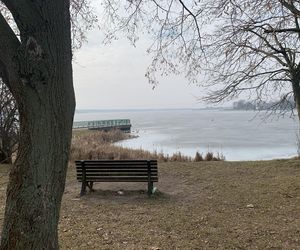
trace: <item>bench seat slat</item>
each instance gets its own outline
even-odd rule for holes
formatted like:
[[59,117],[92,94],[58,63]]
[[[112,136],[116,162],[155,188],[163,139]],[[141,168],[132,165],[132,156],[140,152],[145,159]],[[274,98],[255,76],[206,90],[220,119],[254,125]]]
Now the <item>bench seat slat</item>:
[[[130,165],[126,164],[127,165],[123,164],[125,165],[115,164],[111,165],[107,164],[101,165],[103,164],[99,165],[94,164],[96,165],[85,165],[86,168],[147,168],[147,165],[138,164],[134,165]],[[150,165],[151,168],[157,168],[157,165]],[[76,166],[76,168],[82,168],[82,166],[78,166],[80,165]]]
[[[144,167],[119,167],[121,166],[117,167],[118,166],[110,167],[104,167],[100,166],[102,167],[85,167],[85,170],[114,170],[148,170],[148,168]],[[157,171],[157,167],[150,167],[150,170]],[[77,171],[82,171],[82,168],[77,168]]]
[[[113,178],[109,177],[111,178],[87,178],[86,181],[101,182],[147,182],[148,180],[148,178],[131,178],[133,177],[127,178],[128,177],[121,178],[119,177]],[[152,183],[153,182],[157,182],[158,180],[158,178],[151,178]],[[80,179],[77,181],[82,182],[82,180]]]
[[[133,167],[138,166],[147,166],[147,163],[120,163],[121,164],[113,163],[94,163],[90,164],[83,164],[86,166],[92,166],[90,167],[95,166],[129,166]],[[151,163],[150,166],[157,166],[157,164]],[[82,165],[80,164],[76,164],[77,167],[79,167]]]
[[[129,176],[123,175],[125,176],[86,176],[86,179],[102,179],[100,178],[109,179],[126,178],[129,179],[148,179],[148,176]],[[159,177],[157,176],[151,176],[150,179],[156,179]],[[82,176],[80,176],[76,178],[78,179],[82,180]]]
[[[86,172],[92,173],[97,172],[97,173],[101,173],[112,172],[110,173],[119,172],[127,172],[144,173],[148,173],[148,170],[146,169],[86,169]],[[157,169],[151,169],[151,172],[156,173],[158,172]],[[78,169],[77,172],[78,173],[82,173],[82,169]]]
[[[126,172],[122,173],[112,173],[106,172],[108,173],[100,173],[102,174],[94,173],[86,173],[85,177],[94,176],[148,176],[148,174],[146,173],[124,173]],[[157,176],[157,173],[151,173],[150,176]],[[82,174],[77,174],[77,177],[82,177]]]
[[[112,181],[116,179],[126,179],[130,180],[129,179],[133,180],[138,179],[148,180],[148,177],[144,176],[137,176],[134,178],[131,176],[89,176],[91,177],[86,177],[87,182],[88,180],[101,179],[111,179]],[[152,176],[151,178],[150,176],[150,180],[158,179],[158,177],[156,176]],[[82,180],[82,178],[80,177],[78,177],[77,180]]]
[[[99,175],[106,173],[143,173],[148,174],[148,171],[144,170],[123,170],[125,169],[121,170],[120,169],[118,170],[113,170],[108,169],[104,170],[94,170],[92,171],[86,170],[85,173],[97,173]],[[150,173],[158,173],[158,171],[156,170],[154,171],[150,171]],[[81,174],[84,172],[82,171],[77,171],[77,174]]]
[[[129,177],[127,178],[137,177],[148,178],[148,176],[146,175],[136,175],[122,174],[124,175],[116,174],[112,175],[110,174],[106,174],[104,175],[86,175],[86,178],[100,178],[104,177],[107,178],[111,177],[112,178],[119,177],[123,178],[121,177]],[[82,179],[82,175],[77,175],[77,179]],[[150,178],[157,178],[157,175],[151,175]]]
[[[98,164],[101,163],[99,164],[106,163],[114,163],[118,164],[129,163],[146,163],[149,161],[145,160],[84,160],[84,163],[87,164],[94,163]],[[151,160],[148,162],[153,163],[157,163],[157,160]],[[83,162],[79,160],[80,161],[75,161],[76,164],[80,164]]]
[[[144,180],[129,180],[119,179],[111,180],[109,179],[105,180],[96,179],[92,180],[88,180],[88,181],[99,182],[144,182],[142,183],[147,182],[143,179]],[[151,180],[151,182],[158,182],[158,180]],[[81,182],[80,180],[79,182]]]

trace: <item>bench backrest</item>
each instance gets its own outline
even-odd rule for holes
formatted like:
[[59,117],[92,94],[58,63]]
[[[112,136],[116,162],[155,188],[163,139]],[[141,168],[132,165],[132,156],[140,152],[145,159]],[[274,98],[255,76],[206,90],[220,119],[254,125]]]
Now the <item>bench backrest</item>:
[[144,160],[87,160],[85,161],[75,161],[76,165],[77,173],[77,180],[82,182],[85,173],[85,181],[102,182],[150,182],[158,182],[157,160],[151,160],[150,161]]

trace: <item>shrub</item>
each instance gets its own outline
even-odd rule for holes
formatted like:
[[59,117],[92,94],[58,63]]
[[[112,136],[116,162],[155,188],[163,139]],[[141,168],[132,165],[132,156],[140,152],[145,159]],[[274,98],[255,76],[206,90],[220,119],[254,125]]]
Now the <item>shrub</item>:
[[204,159],[206,161],[212,161],[214,158],[213,153],[211,152],[207,152]]
[[202,154],[200,154],[197,150],[194,160],[196,162],[203,161],[203,159]]

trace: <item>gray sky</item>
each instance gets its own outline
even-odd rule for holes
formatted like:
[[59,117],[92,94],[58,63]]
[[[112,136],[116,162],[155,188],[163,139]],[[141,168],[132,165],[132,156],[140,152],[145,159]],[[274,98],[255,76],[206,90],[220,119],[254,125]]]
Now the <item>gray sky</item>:
[[201,96],[201,89],[194,85],[189,84],[187,80],[181,76],[172,76],[161,78],[158,86],[153,90],[146,77],[144,76],[147,68],[151,61],[151,57],[146,53],[149,43],[145,38],[140,40],[135,48],[125,39],[118,40],[109,45],[103,45],[101,32],[97,29],[88,33],[88,43],[75,53],[75,59],[73,63],[74,81],[77,103],[77,109],[107,109],[154,108],[199,108],[205,105],[198,102],[196,96]]

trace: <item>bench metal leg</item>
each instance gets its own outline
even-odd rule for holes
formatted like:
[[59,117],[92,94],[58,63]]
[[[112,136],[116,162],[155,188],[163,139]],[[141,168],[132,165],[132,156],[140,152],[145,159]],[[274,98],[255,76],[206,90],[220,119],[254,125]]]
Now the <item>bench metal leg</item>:
[[94,191],[93,186],[93,182],[91,181],[86,183],[88,184],[87,185],[91,192],[93,192]]
[[86,194],[86,189],[87,183],[83,181],[82,182],[82,186],[80,196],[82,196]]
[[148,196],[151,196],[153,192],[153,182],[148,182]]
[[86,194],[86,188],[87,184],[86,179],[86,173],[85,162],[83,161],[81,161],[82,173],[82,186],[80,196],[82,196]]

